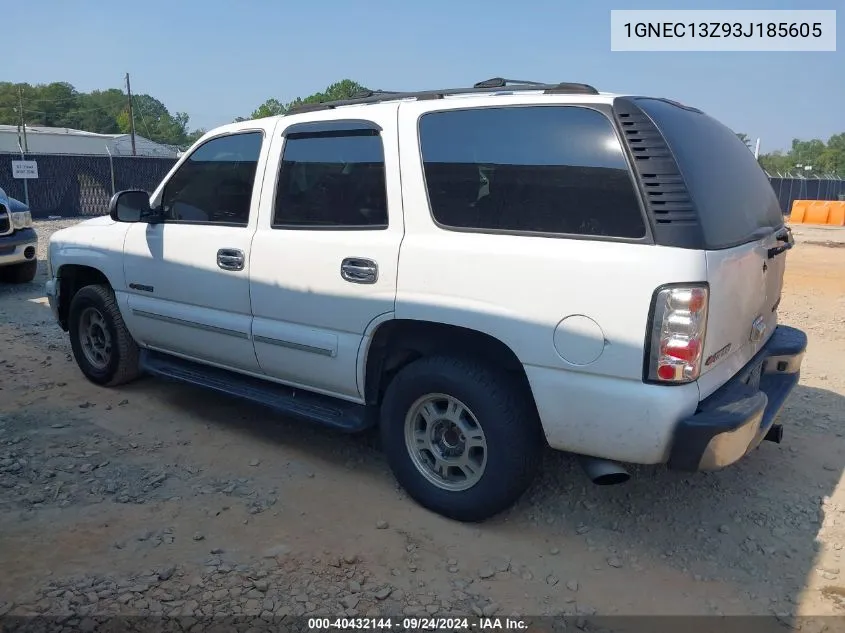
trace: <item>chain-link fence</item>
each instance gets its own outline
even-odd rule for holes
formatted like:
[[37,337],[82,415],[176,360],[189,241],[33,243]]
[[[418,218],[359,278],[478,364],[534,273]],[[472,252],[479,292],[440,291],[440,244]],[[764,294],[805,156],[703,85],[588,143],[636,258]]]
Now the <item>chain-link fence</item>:
[[38,178],[27,180],[28,193],[24,188],[24,180],[12,178],[12,161],[22,159],[18,154],[0,154],[0,187],[11,197],[24,201],[27,193],[33,216],[39,218],[54,216],[70,217],[105,215],[108,211],[108,204],[113,192],[125,189],[143,189],[151,193],[176,162],[175,158],[135,156],[55,155],[27,154],[25,159],[37,161]]

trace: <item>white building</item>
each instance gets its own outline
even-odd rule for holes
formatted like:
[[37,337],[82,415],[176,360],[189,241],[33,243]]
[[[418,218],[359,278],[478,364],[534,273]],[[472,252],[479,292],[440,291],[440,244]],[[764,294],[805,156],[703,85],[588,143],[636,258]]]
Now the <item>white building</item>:
[[[42,154],[99,155],[106,156],[110,153],[114,156],[132,156],[131,136],[127,134],[101,134],[66,128],[58,128],[38,126],[26,126],[26,145],[30,154]],[[177,148],[152,141],[136,134],[135,140],[136,148],[136,155],[175,158],[181,154]],[[23,136],[17,125],[0,125],[0,153],[20,153],[19,143],[23,146]]]

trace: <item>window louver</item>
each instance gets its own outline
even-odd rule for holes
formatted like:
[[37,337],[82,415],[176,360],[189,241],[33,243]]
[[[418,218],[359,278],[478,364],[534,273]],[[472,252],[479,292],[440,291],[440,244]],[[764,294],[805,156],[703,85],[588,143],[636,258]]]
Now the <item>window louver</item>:
[[617,110],[616,114],[620,126],[628,142],[643,188],[646,203],[656,224],[698,224],[696,212],[677,165],[664,139],[649,118],[644,114],[631,108],[630,111]]

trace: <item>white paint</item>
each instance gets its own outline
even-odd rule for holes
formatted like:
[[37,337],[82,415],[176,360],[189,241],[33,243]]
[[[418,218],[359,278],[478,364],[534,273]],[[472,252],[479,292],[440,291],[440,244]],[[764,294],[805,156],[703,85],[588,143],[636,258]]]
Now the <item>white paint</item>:
[[525,369],[532,389],[547,441],[552,448],[632,463],[650,464],[663,463],[667,459],[677,421],[694,413],[699,401],[699,390],[695,383],[670,387],[645,384],[641,381],[592,374],[582,371],[572,371],[527,365]]
[[[706,252],[707,274],[710,285],[710,304],[702,363],[702,374],[698,381],[703,398],[708,396],[746,364],[760,349],[770,337],[777,325],[778,315],[773,309],[781,294],[787,254],[783,253],[768,260],[768,249],[784,245],[774,235],[736,248]],[[753,321],[761,316],[766,324],[766,332],[762,340],[753,343],[750,338]],[[705,365],[707,358],[729,344],[731,345],[729,353],[709,366]]]
[[563,360],[573,365],[580,366],[588,365],[598,360],[605,348],[605,340],[603,331],[597,322],[585,315],[571,315],[562,320],[554,330],[554,347]]
[[[393,313],[396,294],[398,257],[404,229],[396,115],[397,105],[371,105],[354,116],[377,123],[382,128],[387,180],[387,197],[390,213],[388,229],[379,230],[288,230],[271,228],[276,183],[282,156],[284,127],[305,121],[343,119],[349,117],[349,112],[331,110],[282,118],[275,132],[266,171],[267,195],[262,196],[259,222],[252,244],[250,288],[255,335],[284,341],[302,347],[296,350],[256,340],[255,352],[261,367],[268,375],[289,381],[309,384],[348,399],[363,401],[363,388],[357,379],[360,347],[368,325],[375,318]],[[346,257],[369,258],[378,264],[378,278],[375,284],[350,283],[340,276],[341,262]],[[336,350],[332,355],[321,353],[313,347]]]
[[[125,286],[121,288],[126,294],[124,319],[139,342],[161,349],[174,351],[201,361],[212,362],[242,371],[261,372],[251,337],[253,319],[250,295],[251,248],[258,221],[264,172],[271,144],[265,140],[259,156],[248,225],[244,227],[167,223],[152,225],[140,223],[130,225],[123,246],[124,254]],[[243,270],[224,270],[217,265],[217,252],[222,249],[235,249],[244,252],[245,261]],[[241,130],[263,130],[266,139],[271,138],[275,125],[275,120],[261,120],[242,126]],[[133,288],[130,284],[153,286],[153,292]],[[204,141],[224,134],[218,131],[205,135]],[[186,159],[187,155],[171,170],[170,176],[175,173]],[[163,184],[153,194],[160,199]]]

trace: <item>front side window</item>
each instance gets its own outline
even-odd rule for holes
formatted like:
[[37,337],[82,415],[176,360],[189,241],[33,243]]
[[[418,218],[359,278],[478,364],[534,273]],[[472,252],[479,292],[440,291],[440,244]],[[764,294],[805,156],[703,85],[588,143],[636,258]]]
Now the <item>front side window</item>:
[[210,223],[243,226],[248,224],[256,170],[263,140],[263,132],[257,131],[234,134],[211,139],[195,150],[180,167],[166,185],[162,197],[162,207],[167,222],[186,223]]
[[386,228],[388,224],[384,155],[382,140],[377,131],[368,129],[293,134],[286,138],[278,180],[273,221],[273,228],[344,228],[373,229]]
[[497,231],[585,235],[635,239],[646,236],[645,224],[622,148],[610,121],[597,110],[573,106],[514,106],[434,112],[422,115],[419,126],[421,149],[431,210],[435,220],[444,227]]

